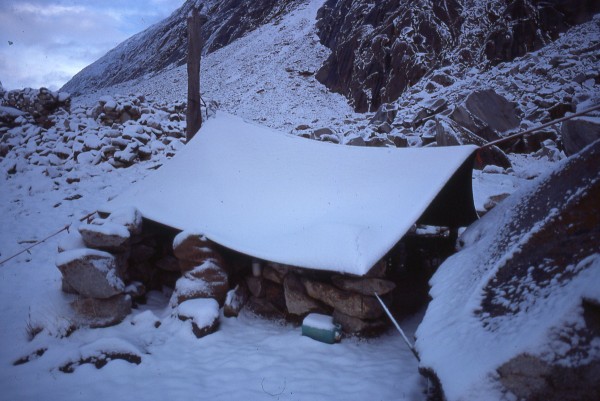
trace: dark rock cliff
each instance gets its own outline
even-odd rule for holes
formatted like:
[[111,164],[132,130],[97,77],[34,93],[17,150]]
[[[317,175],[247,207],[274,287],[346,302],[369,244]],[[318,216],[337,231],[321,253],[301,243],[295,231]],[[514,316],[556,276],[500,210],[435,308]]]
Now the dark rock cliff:
[[540,48],[558,37],[559,33],[576,24],[589,20],[594,13],[600,11],[600,2],[592,0],[549,0],[497,0],[489,1],[467,0],[419,0],[410,2],[399,0],[384,0],[377,2],[362,0],[328,0],[319,12],[318,33],[322,43],[333,51],[317,75],[318,80],[333,90],[348,97],[357,111],[375,110],[380,104],[395,100],[409,87],[431,71],[452,64],[458,69],[479,65],[490,66],[513,59]]

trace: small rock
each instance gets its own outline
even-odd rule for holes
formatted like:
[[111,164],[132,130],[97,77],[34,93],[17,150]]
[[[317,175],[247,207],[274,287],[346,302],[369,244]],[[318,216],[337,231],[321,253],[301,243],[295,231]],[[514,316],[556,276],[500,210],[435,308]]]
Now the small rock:
[[511,194],[505,193],[501,194],[495,195],[489,197],[489,199],[485,202],[484,207],[485,210],[488,211],[495,207],[498,203],[507,198]]
[[257,315],[265,318],[274,319],[281,319],[285,317],[284,312],[279,309],[264,298],[260,298],[251,296],[246,304],[246,308]]
[[246,276],[246,284],[251,294],[256,297],[261,298],[265,296],[265,291],[264,280],[262,277]]
[[142,222],[143,220],[142,215],[139,210],[134,207],[123,207],[116,210],[112,211],[106,220],[110,222],[125,226],[131,235],[139,235],[142,231]]
[[238,285],[235,289],[231,290],[227,293],[223,311],[225,317],[237,317],[242,309],[246,303],[248,299],[249,295],[247,287],[242,285]]
[[191,320],[193,333],[198,339],[217,331],[219,324],[219,305],[216,300],[207,298],[209,299],[196,299],[188,300],[180,304],[177,309],[177,317],[183,321]]

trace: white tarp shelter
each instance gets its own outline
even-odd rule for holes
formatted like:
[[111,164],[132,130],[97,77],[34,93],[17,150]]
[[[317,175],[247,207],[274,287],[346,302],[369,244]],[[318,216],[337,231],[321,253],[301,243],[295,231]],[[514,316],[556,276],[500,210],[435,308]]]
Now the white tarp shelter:
[[136,206],[145,218],[182,230],[203,234],[211,240],[228,248],[261,259],[302,267],[363,275],[396,244],[417,221],[433,224],[455,226],[466,225],[476,219],[471,188],[472,156],[477,148],[473,146],[426,148],[378,148],[343,146],[301,138],[249,123],[220,112],[216,118],[208,120],[194,138],[171,160],[155,172],[103,207],[106,212],[125,206]]

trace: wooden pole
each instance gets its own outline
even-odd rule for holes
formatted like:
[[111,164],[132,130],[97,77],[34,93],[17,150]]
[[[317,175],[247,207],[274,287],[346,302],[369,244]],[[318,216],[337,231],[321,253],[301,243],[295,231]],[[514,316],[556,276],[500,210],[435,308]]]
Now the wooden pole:
[[190,141],[200,128],[202,124],[201,104],[200,95],[200,63],[202,46],[201,45],[201,28],[203,20],[201,17],[198,9],[194,8],[187,20],[188,38],[188,53],[187,62],[188,84],[187,109],[186,116],[187,127],[186,128],[186,142]]

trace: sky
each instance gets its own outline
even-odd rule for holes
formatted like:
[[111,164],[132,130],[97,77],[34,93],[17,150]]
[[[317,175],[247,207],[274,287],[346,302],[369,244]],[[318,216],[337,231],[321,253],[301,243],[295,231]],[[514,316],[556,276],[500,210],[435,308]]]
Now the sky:
[[185,2],[185,0],[14,0],[0,0],[0,81],[5,89],[35,88],[46,87],[52,90],[57,90],[79,71],[99,58],[124,40],[168,16]]

